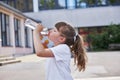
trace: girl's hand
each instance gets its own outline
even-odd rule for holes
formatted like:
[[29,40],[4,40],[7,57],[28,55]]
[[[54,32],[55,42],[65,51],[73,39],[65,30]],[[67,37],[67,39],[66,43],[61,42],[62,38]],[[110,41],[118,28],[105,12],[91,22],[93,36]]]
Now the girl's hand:
[[42,24],[38,24],[35,29],[35,31],[40,32],[44,29],[43,28]]

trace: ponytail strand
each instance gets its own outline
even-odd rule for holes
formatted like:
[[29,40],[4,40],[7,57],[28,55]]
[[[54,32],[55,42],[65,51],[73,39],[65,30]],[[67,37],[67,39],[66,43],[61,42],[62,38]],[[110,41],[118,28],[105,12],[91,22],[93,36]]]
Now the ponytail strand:
[[76,64],[79,71],[84,71],[86,67],[87,58],[85,50],[83,43],[83,40],[81,36],[79,35],[74,36],[76,37],[74,41],[74,43],[71,49],[73,53],[74,59],[74,63]]

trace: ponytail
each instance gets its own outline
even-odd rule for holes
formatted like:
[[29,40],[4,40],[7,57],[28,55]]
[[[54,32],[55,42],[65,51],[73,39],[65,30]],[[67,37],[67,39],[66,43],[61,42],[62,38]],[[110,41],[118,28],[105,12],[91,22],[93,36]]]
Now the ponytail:
[[82,37],[80,35],[76,35],[74,39],[75,39],[74,42],[74,43],[71,49],[73,53],[74,59],[75,64],[76,64],[79,71],[84,71],[86,67],[87,58],[86,53],[84,48],[83,41]]

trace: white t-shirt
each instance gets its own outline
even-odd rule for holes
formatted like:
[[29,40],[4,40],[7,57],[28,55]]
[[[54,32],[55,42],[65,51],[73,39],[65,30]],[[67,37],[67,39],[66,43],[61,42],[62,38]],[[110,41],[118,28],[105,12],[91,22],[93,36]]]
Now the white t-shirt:
[[73,80],[72,76],[71,75],[70,64],[71,56],[71,52],[69,47],[65,44],[61,44],[52,48],[49,49],[53,52],[53,53],[55,57],[51,58],[48,58],[47,71],[47,73],[46,80]]

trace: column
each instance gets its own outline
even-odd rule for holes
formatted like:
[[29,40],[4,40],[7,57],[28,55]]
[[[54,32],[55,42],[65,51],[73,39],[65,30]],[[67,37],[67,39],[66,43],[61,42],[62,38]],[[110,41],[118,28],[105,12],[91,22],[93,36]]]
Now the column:
[[21,35],[20,38],[21,36],[21,41],[22,47],[26,48],[25,47],[25,28],[24,23],[24,19],[20,19],[20,25],[21,29],[20,27],[21,31]]
[[[2,42],[1,35],[2,37],[1,32],[1,20],[0,23],[0,48],[1,46],[1,40]],[[0,20],[2,15],[0,12]]]
[[33,10],[34,12],[38,12],[39,11],[39,7],[38,0],[33,0]]
[[65,0],[65,7],[67,10],[68,6],[67,0]]
[[14,16],[11,12],[10,16],[9,20],[10,18],[9,22],[10,20],[10,36],[11,34],[10,39],[11,39],[10,42],[13,47],[13,51],[12,54],[14,55],[16,50],[14,49],[16,48],[15,43],[15,37],[14,24]]
[[10,14],[10,21],[9,19],[10,23],[10,30],[11,38],[10,36],[11,41],[12,42],[10,42],[13,47],[15,48],[15,39],[14,26],[14,15],[12,14]]

